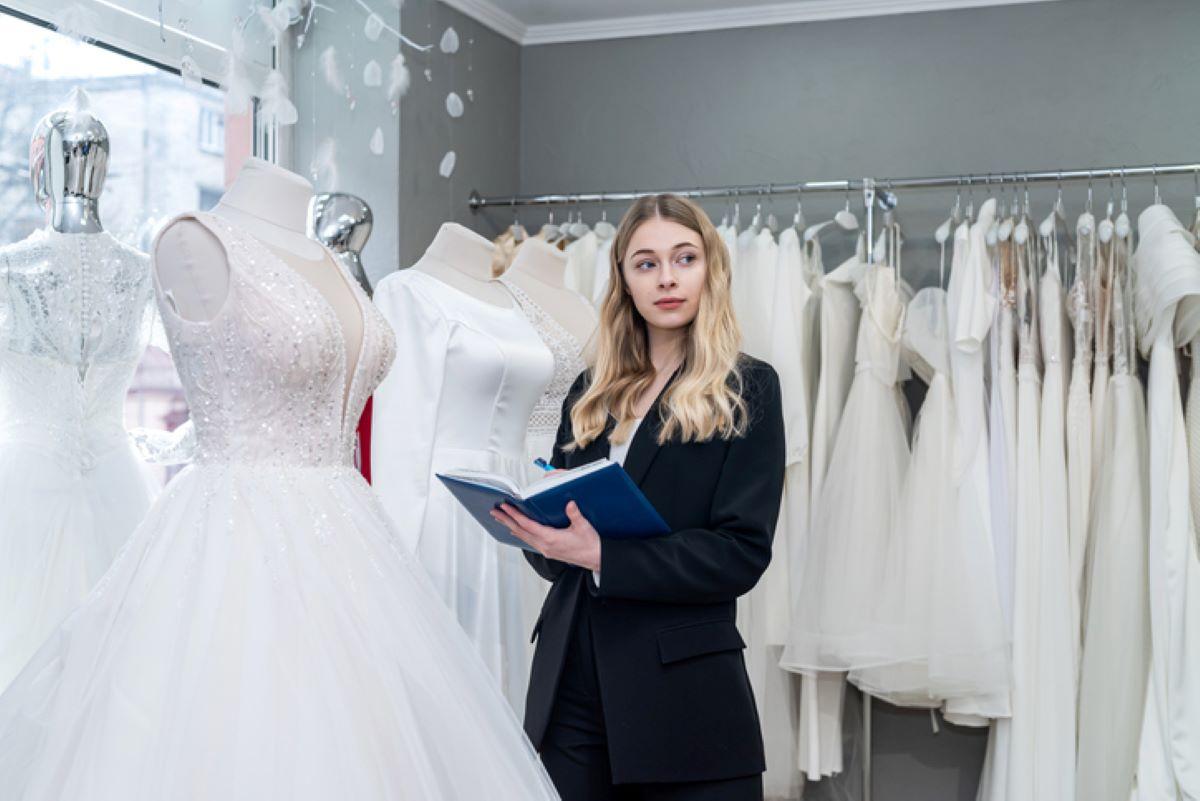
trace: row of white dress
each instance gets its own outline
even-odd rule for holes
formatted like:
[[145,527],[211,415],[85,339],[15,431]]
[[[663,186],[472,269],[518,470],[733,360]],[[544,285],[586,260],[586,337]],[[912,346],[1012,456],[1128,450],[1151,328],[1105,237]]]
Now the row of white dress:
[[[1039,227],[1017,210],[1000,216],[992,200],[954,230],[949,284],[910,294],[888,258],[868,265],[861,252],[825,274],[818,241],[801,241],[797,230],[719,229],[733,263],[734,294],[747,352],[769,359],[780,373],[784,393],[788,467],[772,566],[738,610],[768,745],[767,798],[798,798],[803,782],[842,770],[840,716],[845,678],[877,697],[906,706],[937,708],[952,723],[993,726],[980,795],[981,801],[1110,798],[1169,801],[1198,798],[1193,776],[1200,764],[1200,718],[1194,712],[1200,679],[1200,608],[1192,515],[1170,514],[1170,500],[1187,510],[1189,486],[1199,488],[1200,433],[1186,437],[1178,386],[1166,383],[1175,345],[1161,345],[1156,371],[1150,328],[1156,314],[1172,321],[1156,326],[1186,344],[1197,335],[1186,299],[1160,312],[1153,291],[1189,293],[1183,278],[1159,275],[1171,262],[1151,234],[1164,207],[1149,208],[1139,222],[1143,245],[1132,259],[1132,237],[1086,214],[1072,232],[1059,214]],[[910,444],[907,407],[898,389],[909,368],[929,387]],[[1172,216],[1174,259],[1197,268],[1200,260]],[[1135,352],[1138,343],[1151,359],[1149,430]],[[1195,431],[1200,431],[1199,394],[1188,399]],[[799,685],[781,676],[775,665],[800,673]],[[1157,512],[1151,486],[1163,496]]]

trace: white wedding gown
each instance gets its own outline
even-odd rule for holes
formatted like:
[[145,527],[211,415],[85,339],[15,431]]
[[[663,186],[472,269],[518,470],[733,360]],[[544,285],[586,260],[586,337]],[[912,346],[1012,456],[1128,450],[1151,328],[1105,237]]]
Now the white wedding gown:
[[0,700],[0,785],[8,801],[254,801],[556,799],[557,794],[493,680],[351,462],[357,415],[392,362],[393,334],[348,273],[342,274],[362,313],[363,335],[358,358],[349,370],[343,333],[330,301],[250,235],[211,214],[195,215],[227,248],[230,290],[214,319],[186,322],[163,305],[166,325],[195,425],[199,455],[169,484],[97,587],[44,645]]
[[1136,314],[1140,350],[1149,357],[1148,404],[1149,521],[1148,534],[1148,570],[1151,634],[1151,663],[1138,767],[1136,801],[1197,801],[1200,797],[1200,561],[1191,514],[1187,441],[1176,362],[1176,345],[1193,340],[1200,331],[1200,261],[1187,232],[1168,207],[1154,204],[1143,211],[1138,220],[1139,245],[1134,257]]
[[[1126,291],[1126,269],[1114,270],[1105,297],[1112,298],[1100,320],[1112,322],[1099,331],[1106,352],[1110,341],[1115,364],[1106,395],[1102,447],[1094,454],[1099,464],[1085,581],[1088,590],[1083,611],[1084,635],[1080,669],[1076,801],[1128,801],[1134,785],[1149,665],[1150,631],[1147,567],[1148,495],[1146,410],[1144,393],[1136,371],[1136,344],[1132,329],[1132,300]],[[1128,243],[1116,239],[1116,247],[1128,253]]]
[[398,349],[394,367],[374,395],[372,436],[372,484],[409,550],[415,554],[516,710],[523,710],[528,681],[531,610],[526,609],[528,594],[522,588],[532,572],[519,550],[494,541],[434,475],[457,468],[496,472],[522,484],[530,477],[526,441],[529,419],[555,372],[554,358],[516,301],[504,308],[476,298],[417,268],[391,273],[377,285],[373,301],[397,333]]
[[67,234],[41,229],[24,240],[0,250],[0,692],[11,681],[43,641],[103,575],[150,505],[151,492],[123,423],[125,396],[150,337],[154,312],[149,258],[106,234]]

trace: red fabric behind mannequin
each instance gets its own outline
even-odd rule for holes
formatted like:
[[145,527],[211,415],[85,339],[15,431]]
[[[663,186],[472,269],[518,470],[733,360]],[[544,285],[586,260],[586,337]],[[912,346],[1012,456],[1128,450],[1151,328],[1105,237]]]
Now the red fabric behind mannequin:
[[370,454],[371,450],[371,426],[373,397],[369,397],[366,402],[357,427],[357,444],[356,459],[358,467],[368,484],[371,482]]

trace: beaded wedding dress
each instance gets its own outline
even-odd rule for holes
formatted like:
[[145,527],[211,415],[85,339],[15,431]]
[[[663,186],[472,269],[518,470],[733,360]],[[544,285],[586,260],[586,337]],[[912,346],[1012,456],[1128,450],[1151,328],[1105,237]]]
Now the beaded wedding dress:
[[150,337],[154,312],[149,258],[106,233],[65,234],[46,228],[0,250],[0,692],[12,680],[50,632],[100,579],[151,503],[151,492],[123,423],[125,396]]
[[386,518],[375,496],[351,462],[359,412],[393,361],[394,335],[347,272],[342,273],[363,317],[363,340],[351,369],[337,313],[322,294],[248,233],[211,214],[196,214],[228,251],[230,291],[212,320],[188,322],[161,302],[168,334],[195,425],[198,455],[167,487],[93,592],[48,640],[0,699],[0,784],[5,798],[23,801],[265,801],[479,799],[557,799],[546,774],[482,661]]

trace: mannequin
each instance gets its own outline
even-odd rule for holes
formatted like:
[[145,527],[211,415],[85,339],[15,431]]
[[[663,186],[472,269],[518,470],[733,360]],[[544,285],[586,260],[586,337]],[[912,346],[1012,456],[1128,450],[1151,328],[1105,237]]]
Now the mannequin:
[[35,128],[30,144],[30,177],[37,203],[46,211],[47,226],[60,233],[77,234],[85,233],[94,234],[103,232],[99,216],[98,202],[105,182],[109,152],[109,139],[104,124],[91,113],[89,98],[83,90],[77,87],[71,91],[65,107],[42,118]]
[[448,285],[482,301],[503,308],[511,308],[515,304],[504,287],[492,280],[491,266],[494,247],[493,243],[476,233],[456,223],[444,223],[425,253],[411,268],[428,274]]
[[[250,234],[303,279],[311,284],[333,308],[346,339],[348,379],[353,373],[363,336],[362,311],[347,279],[325,248],[305,235],[308,209],[313,193],[312,185],[300,176],[256,158],[249,158],[211,213]],[[183,318],[199,322],[212,319],[220,309],[229,290],[229,264],[224,248],[215,235],[194,219],[183,217],[170,222],[162,232],[153,258],[163,302]]]
[[567,256],[555,247],[537,239],[530,239],[518,251],[512,264],[502,276],[522,290],[545,312],[573,336],[583,349],[586,361],[590,364],[594,361],[594,348],[593,335],[598,324],[597,313],[582,295],[567,288],[565,281]]
[[31,135],[29,173],[36,202],[44,210],[46,225],[21,241],[0,247],[0,452],[0,660],[0,691],[14,678],[54,628],[93,589],[150,506],[152,493],[123,422],[123,402],[151,334],[155,304],[148,257],[102,230],[98,200],[104,188],[110,142],[103,122],[91,113],[86,94],[76,88],[62,107],[41,118]]
[[308,212],[307,232],[309,237],[327,246],[370,297],[373,289],[364,268],[361,253],[373,230],[373,216],[370,206],[363,200],[353,195],[342,193],[321,193],[312,197]]

